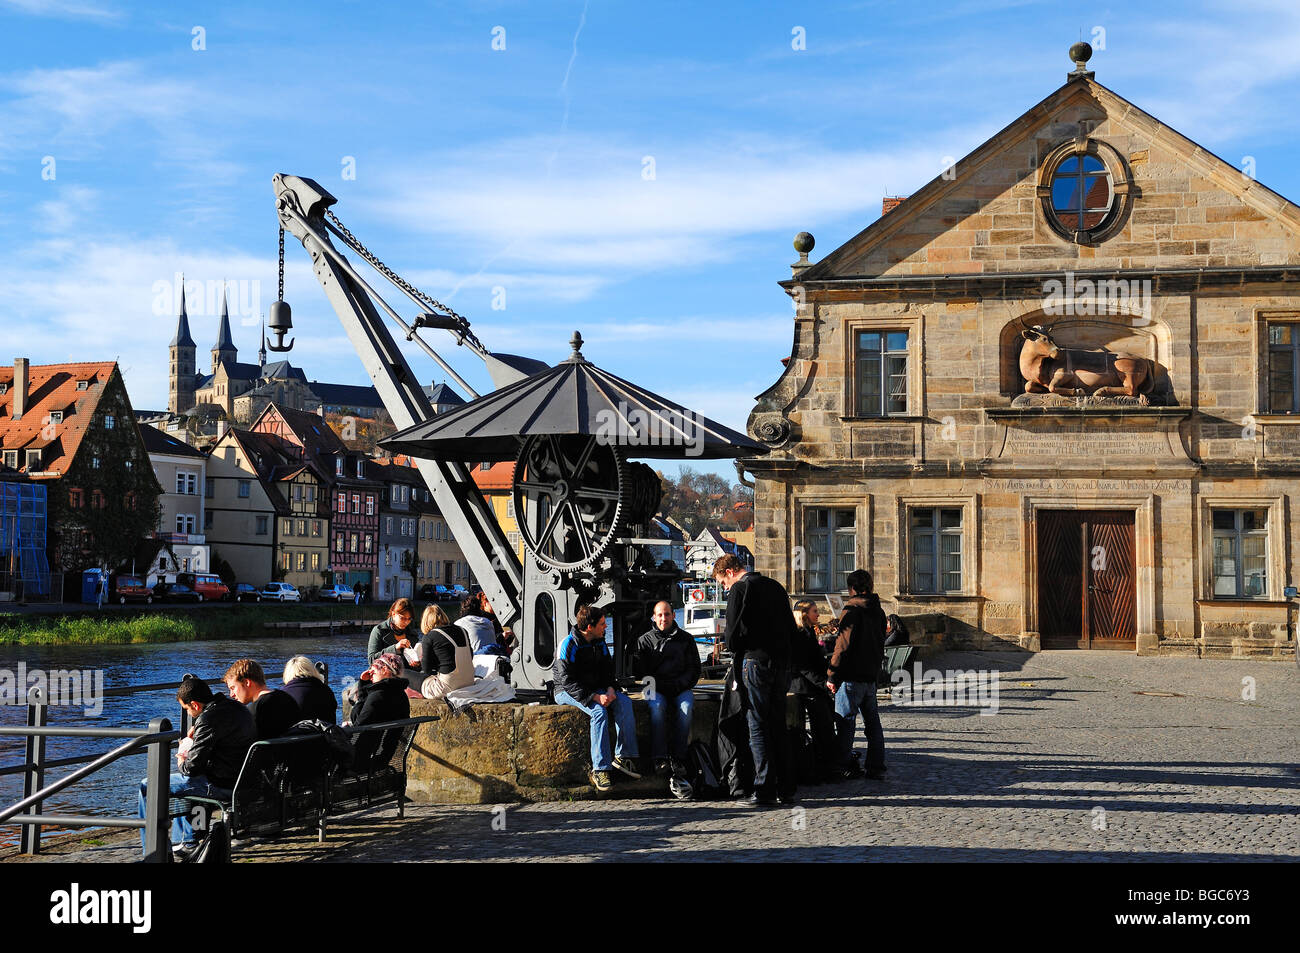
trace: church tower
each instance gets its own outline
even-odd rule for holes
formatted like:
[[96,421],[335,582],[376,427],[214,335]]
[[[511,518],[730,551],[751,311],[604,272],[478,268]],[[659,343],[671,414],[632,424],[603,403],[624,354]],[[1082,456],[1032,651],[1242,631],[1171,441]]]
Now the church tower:
[[225,287],[223,285],[223,294],[218,338],[212,349],[212,370],[214,375],[222,363],[226,362],[232,365],[237,361],[237,352],[231,333]]
[[196,364],[196,346],[190,334],[185,301],[185,283],[182,275],[179,291],[180,299],[176,332],[169,346],[169,391],[168,412],[174,414],[186,413],[195,405]]

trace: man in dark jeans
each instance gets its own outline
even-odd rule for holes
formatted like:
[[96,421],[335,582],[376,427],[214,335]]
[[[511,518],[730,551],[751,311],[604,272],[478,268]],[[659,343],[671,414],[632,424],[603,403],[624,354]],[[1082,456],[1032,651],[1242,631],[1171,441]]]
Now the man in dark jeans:
[[[245,706],[211,691],[206,682],[191,676],[185,678],[178,690],[177,700],[194,720],[190,736],[182,742],[177,754],[178,772],[170,776],[170,796],[193,794],[216,798],[226,798],[235,785],[249,747],[257,740],[253,718]],[[171,838],[173,850],[179,858],[185,859],[197,849],[197,841],[188,816],[173,818]],[[146,816],[147,782],[145,778],[139,786],[138,815],[142,820]],[[146,833],[141,830],[141,842],[144,847]]]
[[834,694],[838,736],[842,759],[850,764],[853,757],[853,744],[858,713],[862,715],[868,746],[865,771],[868,778],[880,780],[885,772],[883,734],[876,702],[876,685],[882,661],[886,619],[878,597],[874,594],[872,577],[866,570],[858,569],[848,574],[847,581],[850,597],[845,603],[828,672],[827,688]]
[[726,643],[740,672],[740,681],[745,693],[749,744],[754,766],[754,789],[748,804],[793,803],[796,788],[786,716],[787,697],[790,681],[790,658],[795,626],[788,594],[779,583],[754,571],[747,571],[737,556],[726,554],[716,561],[712,576],[728,589]]

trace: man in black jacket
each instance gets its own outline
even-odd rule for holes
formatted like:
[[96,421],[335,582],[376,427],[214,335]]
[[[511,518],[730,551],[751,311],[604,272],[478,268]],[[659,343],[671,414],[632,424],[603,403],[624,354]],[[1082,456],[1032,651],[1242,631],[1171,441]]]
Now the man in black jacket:
[[838,740],[844,762],[851,763],[857,716],[861,711],[868,743],[866,776],[878,780],[885,773],[883,734],[876,703],[876,685],[883,656],[886,621],[879,599],[874,593],[872,577],[866,570],[857,569],[847,575],[850,597],[845,603],[828,672],[827,686],[835,695]]
[[712,575],[728,589],[726,643],[740,672],[745,696],[750,749],[754,767],[754,790],[748,803],[767,806],[779,798],[782,803],[793,803],[796,785],[786,721],[787,696],[790,682],[790,659],[795,627],[788,594],[781,584],[756,572],[747,571],[737,556],[728,553],[717,560]]
[[[633,659],[633,674],[644,682],[643,695],[650,708],[652,735],[652,754],[657,772],[664,773],[669,769],[669,754],[677,765],[684,766],[693,714],[693,689],[702,674],[699,653],[695,640],[676,624],[671,604],[661,600],[654,606],[651,629],[638,638]],[[672,720],[671,747],[668,740],[667,723],[671,712]]]
[[[194,720],[189,737],[183,740],[177,754],[179,772],[170,775],[170,796],[189,794],[225,799],[234,787],[249,747],[257,740],[252,717],[245,707],[221,694],[214,694],[205,681],[188,675],[179,687],[176,699]],[[183,857],[196,850],[197,842],[188,816],[173,818],[171,837],[174,851]],[[147,779],[141,781],[139,789],[138,815],[142,820],[146,815]],[[141,842],[144,847],[145,833],[142,829]]]
[[264,671],[257,661],[245,658],[236,661],[225,673],[224,678],[232,699],[245,704],[253,717],[258,741],[282,737],[302,718],[300,708],[292,696],[279,689],[270,689],[266,684]]

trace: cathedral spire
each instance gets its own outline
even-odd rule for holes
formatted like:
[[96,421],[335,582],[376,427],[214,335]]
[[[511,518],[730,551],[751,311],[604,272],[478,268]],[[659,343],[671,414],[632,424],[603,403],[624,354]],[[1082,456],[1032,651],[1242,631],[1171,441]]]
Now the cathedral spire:
[[237,359],[237,350],[232,337],[229,319],[226,289],[223,282],[221,314],[218,338],[212,349],[212,365],[214,373],[220,364],[227,360],[233,364]]
[[179,291],[179,301],[177,323],[177,330],[169,346],[178,347],[196,347],[195,343],[191,337],[186,310],[184,277],[182,273]]
[[263,314],[262,319],[262,325],[261,346],[258,352],[259,368],[264,368],[266,364],[267,352],[267,347],[265,329],[265,317]]

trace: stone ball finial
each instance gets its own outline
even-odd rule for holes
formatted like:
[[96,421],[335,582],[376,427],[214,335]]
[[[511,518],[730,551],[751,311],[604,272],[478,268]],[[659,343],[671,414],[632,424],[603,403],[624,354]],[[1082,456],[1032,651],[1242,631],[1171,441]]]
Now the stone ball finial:
[[793,242],[793,246],[797,252],[805,256],[812,251],[815,245],[815,240],[813,235],[806,231],[802,231],[795,236]]
[[1075,64],[1078,71],[1083,73],[1086,69],[1086,65],[1093,54],[1093,49],[1089,43],[1081,41],[1074,44],[1070,47],[1068,55]]

